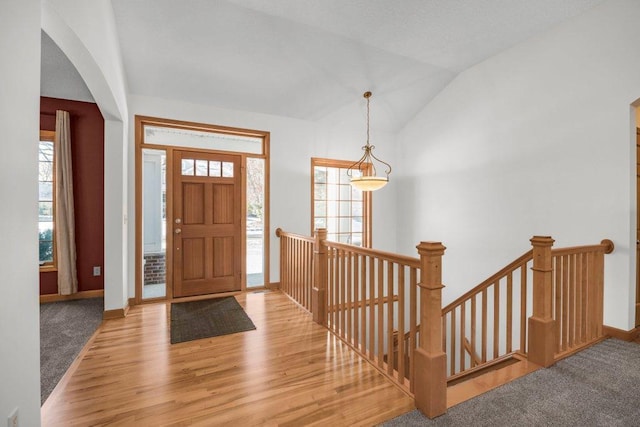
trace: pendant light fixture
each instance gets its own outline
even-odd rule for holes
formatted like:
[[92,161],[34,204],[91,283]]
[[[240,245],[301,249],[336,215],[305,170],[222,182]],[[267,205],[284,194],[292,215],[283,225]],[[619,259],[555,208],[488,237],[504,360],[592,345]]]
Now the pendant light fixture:
[[[367,130],[366,145],[362,147],[364,154],[359,160],[349,167],[347,173],[350,178],[350,184],[355,188],[361,191],[375,191],[385,186],[389,180],[389,175],[392,169],[390,165],[376,157],[372,152],[375,146],[369,144],[370,128],[369,120],[370,116],[370,98],[372,94],[369,90],[363,95],[367,102]],[[384,172],[385,176],[377,176],[376,162],[380,166],[384,165],[386,168]]]

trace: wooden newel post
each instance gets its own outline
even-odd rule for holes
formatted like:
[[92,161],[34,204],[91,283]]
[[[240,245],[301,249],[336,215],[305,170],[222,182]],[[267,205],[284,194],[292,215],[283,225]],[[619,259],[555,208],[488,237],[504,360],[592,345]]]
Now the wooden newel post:
[[444,414],[446,410],[446,355],[443,350],[442,311],[442,264],[442,257],[446,248],[439,242],[422,242],[417,247],[421,261],[420,283],[418,284],[421,288],[419,308],[420,314],[420,339],[419,346],[414,351],[414,378],[415,402],[416,406],[422,413],[431,418]]
[[529,335],[528,340],[528,360],[541,366],[548,367],[554,363],[555,343],[556,345],[555,326],[552,310],[552,300],[553,296],[552,289],[552,255],[551,251],[554,241],[550,236],[535,236],[530,240],[533,247],[533,315],[528,320]]
[[316,230],[315,234],[314,251],[314,282],[312,292],[312,315],[315,322],[326,326],[327,312],[327,272],[328,268],[327,257],[327,248],[324,242],[327,237],[327,231],[324,227]]

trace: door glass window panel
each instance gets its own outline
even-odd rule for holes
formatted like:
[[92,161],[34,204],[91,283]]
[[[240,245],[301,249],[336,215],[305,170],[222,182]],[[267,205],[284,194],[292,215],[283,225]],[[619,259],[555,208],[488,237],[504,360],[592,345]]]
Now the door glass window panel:
[[193,176],[195,167],[194,166],[194,159],[182,159],[181,161],[182,171],[182,175],[185,176]]
[[[313,193],[313,214],[312,222],[314,229],[321,228],[327,228],[328,239],[361,246],[369,245],[370,239],[366,236],[369,229],[366,224],[371,220],[369,216],[371,195],[365,195],[361,192],[352,188],[348,171],[351,162],[345,162],[320,159],[312,159]],[[359,170],[352,171],[353,176],[361,175]]]
[[195,167],[196,165],[195,171],[195,175],[198,176],[207,176],[208,174],[208,161],[206,160],[200,160],[200,159],[195,161]]
[[212,177],[221,177],[222,173],[221,161],[209,161],[209,176]]
[[223,162],[222,165],[222,176],[226,178],[232,178],[234,175],[234,164],[231,162]]

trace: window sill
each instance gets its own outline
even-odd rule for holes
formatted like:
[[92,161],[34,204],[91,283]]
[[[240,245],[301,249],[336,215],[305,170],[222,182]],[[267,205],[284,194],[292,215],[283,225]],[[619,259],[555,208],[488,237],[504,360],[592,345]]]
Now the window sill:
[[40,272],[57,272],[58,270],[56,266],[50,265],[43,265],[45,266],[40,266],[39,269]]

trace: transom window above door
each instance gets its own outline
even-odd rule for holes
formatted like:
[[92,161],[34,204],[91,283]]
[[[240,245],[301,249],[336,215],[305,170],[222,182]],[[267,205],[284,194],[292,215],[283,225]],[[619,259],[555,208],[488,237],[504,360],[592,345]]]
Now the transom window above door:
[[[326,228],[329,240],[366,247],[371,247],[371,195],[353,188],[350,184],[350,178],[346,172],[353,162],[327,159],[312,158],[312,229]],[[362,171],[354,171],[353,175],[357,176]]]

